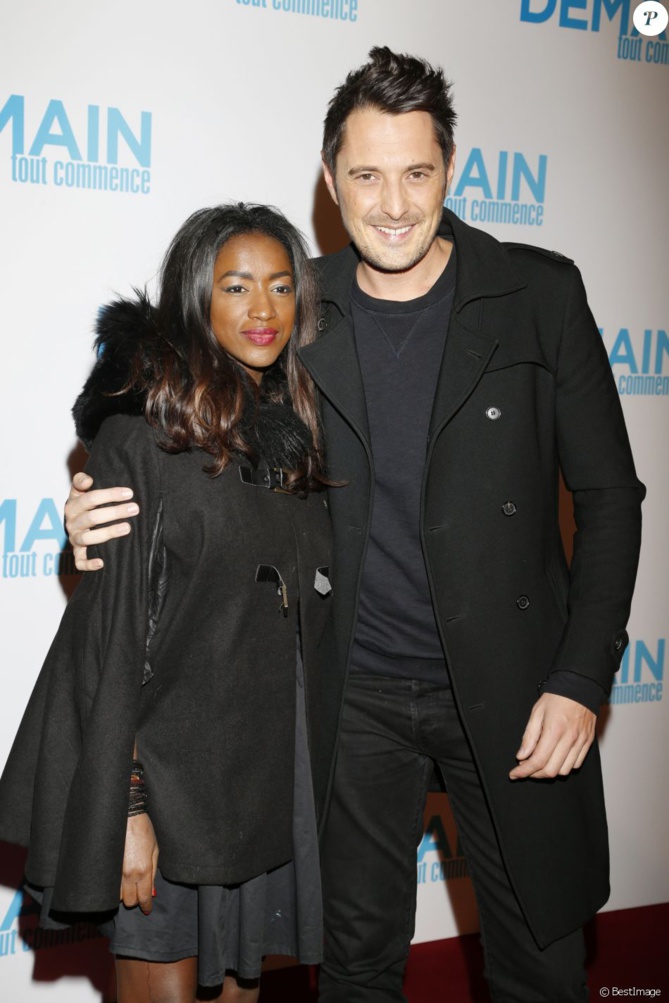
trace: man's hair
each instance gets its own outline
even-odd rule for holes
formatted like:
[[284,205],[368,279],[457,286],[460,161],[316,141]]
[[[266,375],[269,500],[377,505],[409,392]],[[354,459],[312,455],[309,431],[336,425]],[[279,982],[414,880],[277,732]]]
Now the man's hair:
[[405,54],[397,54],[385,46],[370,49],[369,62],[348,74],[343,84],[339,86],[330,102],[324,123],[323,146],[323,159],[334,176],[336,158],[343,144],[346,121],[353,110],[370,107],[389,114],[401,114],[413,111],[425,111],[431,115],[437,141],[441,148],[445,165],[449,163],[454,147],[454,129],[456,117],[450,94],[451,84],[446,80],[442,69],[433,67],[425,60]]

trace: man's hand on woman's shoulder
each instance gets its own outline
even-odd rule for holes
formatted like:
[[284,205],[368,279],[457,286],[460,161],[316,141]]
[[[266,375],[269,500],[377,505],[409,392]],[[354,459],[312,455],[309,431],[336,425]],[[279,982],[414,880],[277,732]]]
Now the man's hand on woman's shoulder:
[[134,492],[128,487],[117,487],[99,490],[90,490],[94,480],[87,474],[80,472],[74,475],[69,496],[65,506],[65,525],[73,550],[76,566],[81,571],[97,571],[105,565],[101,558],[87,559],[87,546],[105,543],[111,539],[131,533],[130,523],[122,521],[139,513],[139,506],[131,500]]

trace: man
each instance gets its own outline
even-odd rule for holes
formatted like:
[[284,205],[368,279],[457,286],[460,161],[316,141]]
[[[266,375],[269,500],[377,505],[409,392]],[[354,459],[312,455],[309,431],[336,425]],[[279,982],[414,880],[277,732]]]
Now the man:
[[[329,804],[322,854],[327,944],[321,979],[321,1003],[397,1003],[414,923],[416,861],[424,801],[435,765],[447,785],[477,896],[491,996],[498,1003],[568,1003],[587,999],[581,926],[608,896],[607,833],[595,731],[596,715],[627,644],[626,625],[638,558],[642,486],[636,478],[618,397],[578,271],[564,256],[523,245],[503,245],[441,208],[454,170],[453,110],[443,74],[422,61],[373,48],[369,63],[349,75],[330,103],[324,130],[323,173],[354,245],[318,261],[322,294],[321,337],[301,354],[321,393],[329,475],[348,484],[329,492],[335,542],[333,630],[321,643],[329,679],[314,763],[315,784],[328,784]],[[91,530],[97,523],[126,516],[126,504],[96,513],[93,505],[121,501],[119,490],[81,494],[74,488],[66,513],[77,548],[129,531],[128,525]],[[571,570],[567,570],[557,521],[559,468],[573,493],[577,531]]]

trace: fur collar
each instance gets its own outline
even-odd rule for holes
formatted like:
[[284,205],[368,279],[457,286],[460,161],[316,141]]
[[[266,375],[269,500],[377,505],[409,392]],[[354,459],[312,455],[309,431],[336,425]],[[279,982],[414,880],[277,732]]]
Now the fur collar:
[[139,349],[148,359],[159,337],[155,322],[155,310],[145,294],[137,292],[137,300],[119,299],[101,308],[97,317],[95,345],[98,357],[93,369],[75,403],[72,411],[77,434],[88,450],[105,418],[118,414],[131,415],[143,415],[145,394],[133,391],[114,397],[127,381],[132,361]]
[[[128,381],[132,362],[139,352],[148,365],[160,342],[161,335],[157,325],[157,313],[145,293],[136,290],[136,300],[118,299],[100,309],[97,321],[95,344],[99,357],[73,408],[77,435],[89,450],[104,420],[113,415],[144,415],[145,393],[132,389],[118,396],[118,392]],[[258,403],[250,385],[244,420],[248,442],[253,446],[258,458],[262,457],[269,465],[293,469],[298,467],[311,446],[311,439],[309,431],[290,406],[284,374],[276,365],[264,378]],[[267,390],[283,389],[285,403],[270,402],[267,398]]]

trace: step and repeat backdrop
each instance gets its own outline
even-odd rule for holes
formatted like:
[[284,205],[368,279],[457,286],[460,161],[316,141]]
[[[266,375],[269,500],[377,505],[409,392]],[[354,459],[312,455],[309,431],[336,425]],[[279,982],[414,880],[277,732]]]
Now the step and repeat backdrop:
[[[667,193],[669,50],[666,33],[649,37],[634,29],[634,0],[328,0],[148,0],[108,5],[28,0],[3,8],[0,35],[0,314],[4,364],[0,405],[3,446],[0,497],[2,660],[0,676],[0,763],[4,761],[31,689],[76,578],[63,538],[62,509],[72,472],[81,468],[86,455],[74,436],[69,410],[92,363],[92,326],[100,304],[145,282],[154,289],[156,270],[170,238],[191,210],[232,198],[277,204],[305,231],[315,252],[336,250],[346,239],[320,178],[321,125],[329,97],[349,69],[365,61],[369,47],[382,43],[442,64],[453,81],[458,114],[458,168],[446,204],[465,220],[505,240],[539,244],[573,257],[582,271],[626,415],[640,475],[648,486],[643,549],[627,652],[602,721],[602,744],[612,843],[612,909],[669,900],[666,860],[669,695],[663,693],[669,604],[667,529],[669,402],[668,202]],[[8,998],[73,1003],[113,999],[104,941],[88,926],[51,934],[37,929],[34,908],[21,894],[21,853],[5,846],[0,861],[0,979]],[[419,890],[417,940],[432,940],[476,929],[476,914],[465,864],[445,797],[430,798],[417,859]]]

